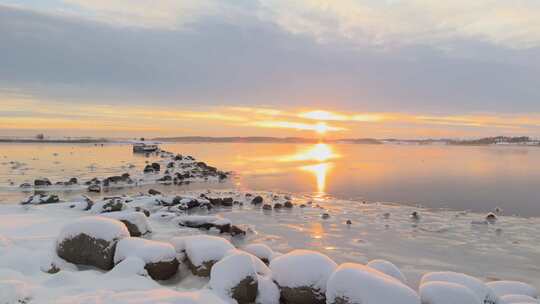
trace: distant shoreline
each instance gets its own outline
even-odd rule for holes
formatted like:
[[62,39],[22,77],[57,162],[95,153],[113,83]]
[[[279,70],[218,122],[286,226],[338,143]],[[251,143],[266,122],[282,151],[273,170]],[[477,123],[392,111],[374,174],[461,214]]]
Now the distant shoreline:
[[0,139],[0,143],[110,143],[111,141],[107,139]]

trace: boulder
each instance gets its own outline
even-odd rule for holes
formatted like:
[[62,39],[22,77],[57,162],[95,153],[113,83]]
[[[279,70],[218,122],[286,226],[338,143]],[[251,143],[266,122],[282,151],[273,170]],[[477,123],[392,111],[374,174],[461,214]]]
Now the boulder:
[[294,207],[293,203],[289,201],[286,201],[283,206],[286,208],[290,208],[289,209]]
[[255,256],[261,260],[263,262],[268,265],[274,256],[274,253],[271,248],[264,244],[256,243],[258,244],[250,244],[243,247],[243,250]]
[[370,261],[366,266],[376,270],[377,270],[396,279],[405,284],[406,284],[407,280],[403,274],[399,269],[399,268],[392,263],[388,261],[380,259]]
[[101,186],[96,184],[92,184],[94,185],[91,185],[86,189],[90,192],[101,192]]
[[254,303],[257,297],[258,285],[257,272],[252,258],[249,254],[239,251],[232,253],[213,265],[210,275],[210,280],[209,284],[211,289],[216,293],[221,296],[234,299],[239,304],[245,304]]
[[497,296],[512,295],[525,295],[534,298],[539,298],[540,295],[537,289],[533,286],[529,284],[521,282],[515,281],[495,281],[487,283],[487,286],[492,289]]
[[169,243],[155,241],[139,238],[129,237],[118,241],[114,257],[115,264],[117,264],[128,258],[134,257],[142,260],[145,264],[144,268],[145,268],[151,278],[155,280],[167,280],[174,276],[178,271],[179,262],[176,257],[176,253],[174,247]]
[[207,230],[215,229],[221,233],[226,233],[234,236],[243,235],[247,234],[243,229],[237,226],[232,224],[230,220],[217,216],[208,216],[188,215],[186,216],[180,216],[177,218],[179,225],[185,227],[202,229]]
[[160,171],[160,167],[161,167],[159,163],[154,162],[154,164],[153,162],[150,166],[154,169],[153,170],[156,172]]
[[36,194],[29,197],[25,200],[22,201],[21,204],[24,205],[30,204],[35,205],[48,204],[57,203],[60,201],[58,196],[56,195],[48,195],[40,193],[41,194]]
[[114,212],[121,211],[127,209],[127,205],[124,203],[122,199],[118,197],[113,197],[115,198],[107,198],[101,201],[95,202],[90,210],[94,213],[101,213]]
[[52,184],[48,178],[42,178],[40,179],[35,179],[34,182],[34,186],[39,187],[48,186],[52,185]]
[[279,287],[282,302],[292,304],[324,304],[326,301],[325,297],[327,281],[337,266],[337,264],[325,255],[314,251],[306,250],[295,250],[273,259],[270,263],[273,278]]
[[143,170],[144,173],[151,173],[155,172],[154,168],[150,165],[146,165],[144,169]]
[[446,282],[458,284],[466,287],[473,291],[481,302],[485,304],[493,304],[497,303],[497,297],[492,288],[488,287],[485,283],[478,279],[468,275],[460,273],[452,272],[433,272],[424,275],[421,280],[421,285],[427,283],[436,281],[441,282]]
[[149,189],[148,192],[148,194],[153,195],[159,195],[163,194],[161,192],[154,189]]
[[261,196],[256,196],[251,200],[251,204],[256,205],[262,204],[264,200],[263,199]]
[[420,304],[420,299],[416,292],[396,279],[369,267],[360,264],[346,263],[339,266],[328,279],[326,294],[326,303],[331,304],[361,304],[365,303],[388,304]]
[[455,303],[464,304],[479,304],[483,303],[472,290],[462,285],[448,282],[428,282],[420,286],[420,295],[422,304],[457,304]]
[[61,230],[56,242],[56,252],[59,257],[71,263],[78,265],[84,265],[96,267],[105,270],[110,270],[114,265],[114,255],[117,242],[121,239],[129,237],[129,232],[124,224],[120,221],[108,218],[91,216],[78,219],[64,226]]
[[120,221],[125,224],[129,232],[131,237],[139,237],[151,233],[150,225],[144,213],[135,211],[118,211],[114,212],[104,213],[103,216],[115,219]]
[[205,235],[196,235],[198,236],[178,237],[171,239],[171,242],[175,248],[176,252],[180,254],[185,254],[186,258],[186,263],[194,275],[205,277],[209,277],[212,266],[226,255],[228,251],[234,249],[234,246],[226,239],[218,237]]

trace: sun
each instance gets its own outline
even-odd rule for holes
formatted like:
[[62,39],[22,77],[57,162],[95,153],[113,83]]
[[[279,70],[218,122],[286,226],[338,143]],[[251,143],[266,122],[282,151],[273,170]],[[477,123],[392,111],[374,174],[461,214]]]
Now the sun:
[[319,122],[314,126],[314,130],[319,134],[321,135],[326,134],[329,129],[328,125],[327,124],[323,122]]

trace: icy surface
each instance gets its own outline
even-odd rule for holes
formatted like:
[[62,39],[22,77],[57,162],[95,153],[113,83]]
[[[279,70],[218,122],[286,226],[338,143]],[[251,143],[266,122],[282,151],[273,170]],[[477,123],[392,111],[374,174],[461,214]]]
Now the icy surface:
[[326,284],[331,274],[338,265],[328,257],[318,252],[306,250],[295,250],[291,252],[275,258],[270,264],[273,279],[277,282],[279,286],[286,287],[311,287],[324,293],[326,290]]
[[95,238],[110,241],[125,237],[129,237],[129,232],[124,224],[117,220],[96,216],[87,216],[73,221],[62,228],[58,237],[59,242],[63,240],[72,238],[82,233]]
[[169,243],[162,242],[133,237],[121,239],[117,244],[114,258],[115,264],[129,257],[137,257],[141,259],[146,263],[168,262],[174,260],[176,256],[175,248]]

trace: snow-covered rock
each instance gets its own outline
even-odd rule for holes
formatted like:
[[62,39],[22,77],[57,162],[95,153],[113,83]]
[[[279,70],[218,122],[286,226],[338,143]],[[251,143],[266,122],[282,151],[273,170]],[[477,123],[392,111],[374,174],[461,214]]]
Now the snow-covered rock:
[[118,220],[102,217],[91,216],[81,218],[73,221],[63,227],[58,235],[56,243],[56,251],[59,257],[73,264],[93,266],[106,270],[111,269],[114,265],[113,261],[116,242],[123,238],[129,237],[129,232],[124,224]]
[[116,212],[105,213],[101,215],[107,217],[119,220],[125,224],[131,236],[135,237],[139,237],[143,235],[147,234],[151,232],[151,228],[147,218],[144,213],[135,211],[120,211]]
[[145,264],[145,268],[150,276],[152,278],[156,280],[166,280],[177,274],[179,263],[176,257],[176,253],[174,247],[169,243],[162,242],[133,237],[128,237],[117,242],[114,258],[115,265],[130,257],[136,257],[141,259]]
[[329,278],[327,286],[326,296],[328,304],[420,304],[420,300],[416,292],[396,279],[372,268],[360,264],[346,263],[339,266]]
[[278,287],[271,277],[267,276],[258,276],[258,293],[256,301],[257,304],[279,304],[280,296],[280,292]]
[[48,204],[57,203],[60,201],[58,196],[56,195],[51,195],[39,193],[31,196],[21,202],[22,205],[29,205],[27,204],[35,205]]
[[388,261],[380,259],[370,261],[366,266],[376,270],[377,270],[390,276],[395,278],[403,283],[406,283],[407,281],[405,277],[401,271],[400,272],[399,268],[392,263]]
[[22,304],[30,302],[32,298],[32,289],[30,285],[23,281],[15,280],[6,280],[0,279],[0,304]]
[[219,216],[213,216],[191,215],[187,215],[185,216],[180,216],[176,218],[180,226],[192,228],[204,229],[207,230],[214,229],[222,233],[227,233],[233,236],[240,235],[245,235],[246,233],[244,230],[237,226],[232,224],[230,220]]
[[274,257],[274,253],[271,248],[264,244],[258,243],[256,244],[250,244],[243,247],[242,249],[247,252],[257,257],[266,264],[269,264],[273,257]]
[[529,296],[525,295],[515,295],[511,294],[509,295],[505,295],[500,297],[502,304],[536,304],[540,303],[540,301],[539,300]]
[[253,259],[248,253],[242,252],[237,250],[236,252],[227,256],[213,265],[211,271],[209,284],[212,290],[222,297],[229,298],[236,300],[238,304],[245,304],[252,303],[256,300],[258,287],[258,278]]
[[484,304],[490,304],[497,303],[497,296],[490,287],[480,280],[471,276],[465,274],[453,272],[434,272],[426,274],[422,277],[421,281],[421,285],[430,282],[448,282],[462,285],[472,290],[477,296]]
[[325,303],[325,298],[326,286],[328,279],[337,266],[337,264],[325,255],[318,252],[306,250],[295,250],[271,260],[270,267],[273,278],[280,288],[281,298],[288,303],[296,303],[300,304],[307,303]]
[[457,304],[455,303],[464,304],[483,304],[483,303],[472,290],[460,284],[445,282],[428,282],[420,286],[420,295],[422,304]]
[[194,275],[202,276],[209,276],[212,266],[226,255],[229,250],[234,249],[234,246],[226,239],[218,237],[205,235],[195,235],[197,236],[177,237],[174,238],[170,241],[173,245],[177,253],[185,252],[187,260],[187,264]]
[[110,198],[104,200],[95,202],[92,207],[91,206],[90,212],[97,214],[101,213],[112,212],[121,211],[127,209],[127,205],[125,204],[121,198]]
[[539,296],[538,290],[534,287],[526,283],[514,281],[495,281],[487,283],[487,284],[494,292],[497,296],[512,295],[525,295],[529,296],[533,298],[538,298]]

